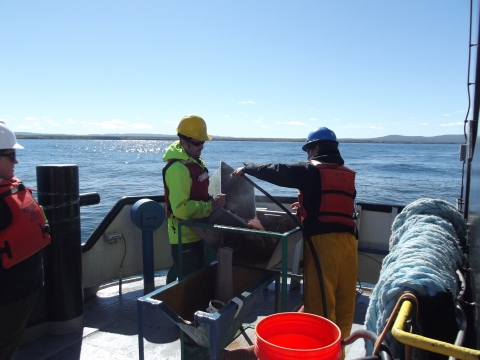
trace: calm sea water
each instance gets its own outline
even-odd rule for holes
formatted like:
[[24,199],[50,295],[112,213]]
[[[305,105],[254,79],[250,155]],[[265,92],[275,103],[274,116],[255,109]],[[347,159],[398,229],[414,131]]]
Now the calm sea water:
[[[164,194],[161,170],[164,165],[161,159],[165,150],[172,141],[119,140],[23,140],[19,142],[26,148],[17,152],[19,163],[16,167],[16,176],[23,180],[27,186],[36,187],[36,166],[42,164],[77,164],[79,168],[80,184],[80,193],[96,192],[100,194],[101,200],[99,204],[81,208],[82,226],[82,238],[84,242],[116,202],[123,196]],[[346,164],[357,172],[357,201],[405,205],[421,197],[439,198],[455,204],[455,199],[460,196],[462,163],[458,159],[459,145],[411,144],[376,144],[342,143],[339,147]],[[301,161],[306,160],[306,155],[301,149],[301,143],[281,142],[228,142],[217,141],[207,143],[202,154],[211,174],[217,170],[221,160],[234,168],[241,166],[243,162],[282,163]],[[297,190],[279,187],[251,178],[272,195],[296,196]]]

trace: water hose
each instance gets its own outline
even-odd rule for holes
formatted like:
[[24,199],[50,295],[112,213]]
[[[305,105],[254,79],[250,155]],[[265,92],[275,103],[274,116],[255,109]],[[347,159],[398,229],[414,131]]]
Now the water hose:
[[272,196],[262,188],[250,179],[244,174],[241,178],[245,179],[249,183],[265,195],[284,211],[288,215],[297,223],[302,232],[304,238],[308,244],[310,248],[315,265],[317,271],[321,293],[323,309],[324,317],[328,319],[328,317],[325,294],[323,278],[319,260],[317,255],[313,244],[303,225],[296,216],[292,214],[292,212],[287,209],[278,201]]
[[[356,331],[352,333],[346,338],[341,340],[341,344],[343,347],[352,343],[358,339],[361,338],[367,339],[374,343],[379,342],[379,336],[372,331],[362,329]],[[378,354],[372,354],[372,356],[367,356],[355,359],[356,360],[392,360],[391,352],[386,343],[382,341],[382,346]]]

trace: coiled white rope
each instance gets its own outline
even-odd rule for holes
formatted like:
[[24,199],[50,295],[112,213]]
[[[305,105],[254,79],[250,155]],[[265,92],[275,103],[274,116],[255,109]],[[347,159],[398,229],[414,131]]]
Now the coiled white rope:
[[[367,329],[380,335],[399,297],[406,291],[410,291],[419,296],[433,296],[438,293],[451,290],[454,299],[458,293],[455,278],[455,270],[463,264],[464,259],[459,240],[464,241],[466,234],[466,225],[461,214],[449,203],[443,200],[423,198],[415,201],[406,206],[403,210],[395,219],[392,225],[392,234],[389,241],[390,253],[384,258],[379,279],[372,293],[366,315],[365,325]],[[398,357],[400,349],[395,339],[389,334],[386,341],[393,353],[394,357]],[[367,354],[371,354],[374,346],[370,341],[366,341]]]

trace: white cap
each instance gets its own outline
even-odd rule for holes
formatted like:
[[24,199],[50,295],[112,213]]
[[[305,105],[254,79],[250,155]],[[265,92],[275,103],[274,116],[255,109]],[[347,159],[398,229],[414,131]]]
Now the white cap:
[[17,141],[14,133],[8,128],[4,122],[0,120],[0,149],[23,149],[24,147],[17,143]]

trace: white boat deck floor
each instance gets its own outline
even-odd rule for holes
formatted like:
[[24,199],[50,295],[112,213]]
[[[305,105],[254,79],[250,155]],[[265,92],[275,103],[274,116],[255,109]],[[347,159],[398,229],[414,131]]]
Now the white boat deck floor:
[[[46,359],[51,360],[106,359],[139,359],[137,313],[137,299],[143,296],[143,279],[130,282],[123,282],[121,296],[118,285],[109,286],[100,289],[95,296],[85,300],[84,309],[84,326],[82,330],[66,335],[47,335],[30,342],[20,345],[14,358],[16,360],[39,360]],[[180,329],[158,307],[143,313],[144,351],[144,360],[155,359],[177,360],[181,358]],[[254,342],[254,331],[255,323],[274,312],[274,285],[272,284],[257,297],[255,305],[245,320],[244,333],[238,336],[226,349],[243,348]],[[369,295],[365,292],[358,294],[354,325],[352,331],[364,328],[365,313],[368,306]],[[365,353],[363,340],[359,339],[346,347],[346,359],[353,359],[363,357]],[[303,289],[301,285],[288,292],[288,308],[292,309],[300,307]],[[155,288],[165,285],[165,272],[160,272],[155,279]]]

